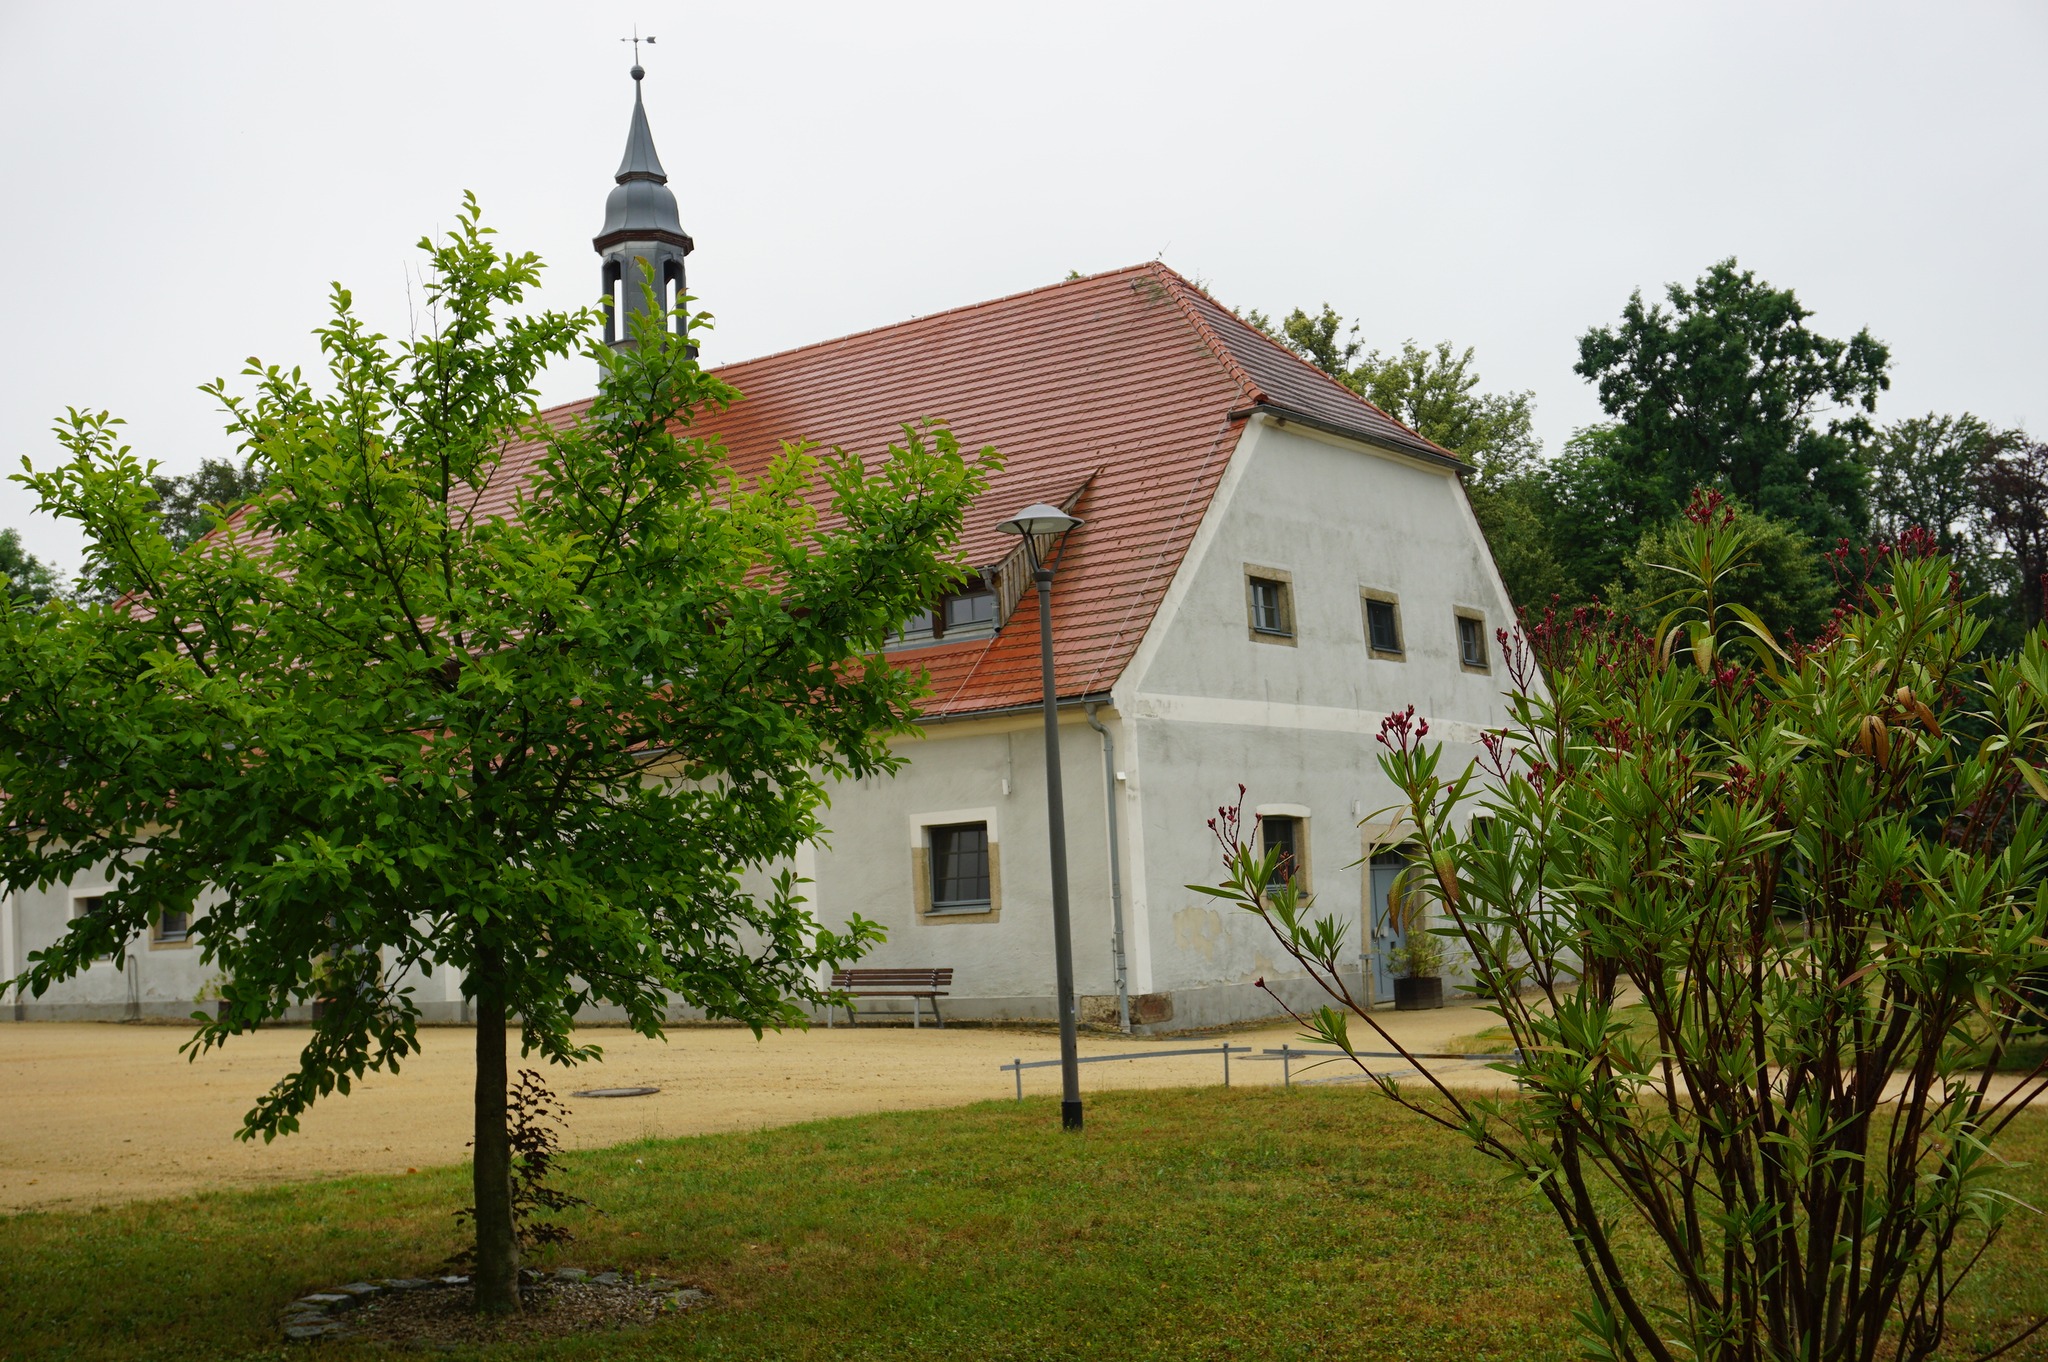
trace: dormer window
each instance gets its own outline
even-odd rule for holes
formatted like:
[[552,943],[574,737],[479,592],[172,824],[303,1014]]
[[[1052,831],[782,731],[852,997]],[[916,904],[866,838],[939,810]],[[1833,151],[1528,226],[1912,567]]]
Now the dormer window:
[[911,616],[889,636],[890,647],[928,642],[937,637],[937,612],[928,609]]
[[991,589],[978,588],[948,594],[931,608],[913,615],[891,634],[886,646],[890,648],[905,647],[990,635],[996,630],[997,594]]
[[993,630],[996,611],[996,596],[992,590],[978,590],[948,597],[944,602],[944,631],[950,634]]

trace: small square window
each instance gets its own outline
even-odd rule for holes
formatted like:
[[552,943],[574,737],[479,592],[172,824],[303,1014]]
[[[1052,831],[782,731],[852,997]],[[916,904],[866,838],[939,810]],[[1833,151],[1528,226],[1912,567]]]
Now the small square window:
[[1490,670],[1486,639],[1485,620],[1479,615],[1460,612],[1456,619],[1461,664],[1467,669],[1484,672]]
[[1294,636],[1294,623],[1291,605],[1291,583],[1282,577],[1250,575],[1248,579],[1249,622],[1253,636],[1279,640],[1291,640]]
[[988,827],[986,823],[933,826],[928,830],[931,903],[931,912],[986,912],[992,905]]
[[1276,815],[1261,817],[1260,824],[1263,851],[1268,855],[1280,852],[1267,886],[1269,890],[1285,884],[1298,883],[1301,877],[1300,852],[1300,819],[1292,816]]
[[102,915],[106,911],[105,896],[101,895],[77,896],[72,900],[72,920]]
[[1369,649],[1373,655],[1398,659],[1404,656],[1398,606],[1394,599],[1368,594],[1364,599],[1366,631]]
[[188,939],[190,931],[190,914],[182,911],[168,910],[161,914],[153,930],[152,939],[159,943],[182,943]]

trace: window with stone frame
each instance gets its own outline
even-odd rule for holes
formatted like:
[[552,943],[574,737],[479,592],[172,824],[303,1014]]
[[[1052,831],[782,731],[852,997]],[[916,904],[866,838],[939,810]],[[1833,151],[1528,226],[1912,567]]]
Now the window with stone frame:
[[1370,652],[1374,657],[1398,660],[1405,658],[1398,601],[1390,594],[1369,591],[1362,593],[1366,638]]
[[1255,641],[1292,644],[1296,637],[1296,624],[1291,591],[1291,574],[1280,570],[1247,565],[1246,584],[1249,635]]
[[1296,884],[1306,888],[1302,878],[1302,858],[1303,852],[1302,819],[1289,815],[1273,815],[1260,817],[1261,850],[1266,854],[1280,853],[1268,883],[1268,890],[1285,884]]
[[986,913],[992,906],[992,882],[988,825],[980,822],[932,826],[927,830],[930,896],[930,913]]
[[1460,663],[1464,670],[1483,673],[1491,670],[1484,615],[1477,611],[1460,608],[1455,613]]

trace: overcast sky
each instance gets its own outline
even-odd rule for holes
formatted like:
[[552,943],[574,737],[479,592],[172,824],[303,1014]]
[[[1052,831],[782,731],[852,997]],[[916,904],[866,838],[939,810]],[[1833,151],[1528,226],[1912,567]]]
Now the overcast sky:
[[[1685,281],[1728,254],[1801,297],[1828,335],[1870,327],[1895,355],[1881,417],[1956,410],[2048,431],[2048,274],[2045,269],[2048,8],[2038,4],[1158,4],[750,4],[412,0],[404,4],[0,3],[0,457],[54,462],[50,423],[68,405],[112,409],[138,451],[177,472],[231,451],[199,383],[238,371],[245,356],[310,365],[330,281],[342,280],[381,329],[403,335],[414,242],[474,189],[504,242],[552,261],[541,304],[574,307],[599,293],[593,237],[628,126],[631,28],[659,37],[644,54],[651,126],[694,239],[690,285],[719,319],[707,359],[751,356],[1158,256],[1238,308],[1333,304],[1379,345],[1444,338],[1475,346],[1487,388],[1532,389],[1547,449],[1601,413],[1572,366],[1578,334],[1615,317],[1631,290]],[[75,567],[79,540],[8,483],[0,512],[38,554]],[[550,402],[585,395],[584,364],[572,360],[549,377]]]

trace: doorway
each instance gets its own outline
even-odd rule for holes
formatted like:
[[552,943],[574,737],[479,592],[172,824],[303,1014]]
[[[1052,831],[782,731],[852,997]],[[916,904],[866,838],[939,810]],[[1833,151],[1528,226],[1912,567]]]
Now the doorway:
[[1394,898],[1398,877],[1410,862],[1401,851],[1388,849],[1373,852],[1369,862],[1368,931],[1372,985],[1371,999],[1375,1003],[1390,1003],[1394,996],[1394,976],[1389,957],[1390,952],[1405,946],[1406,932]]

